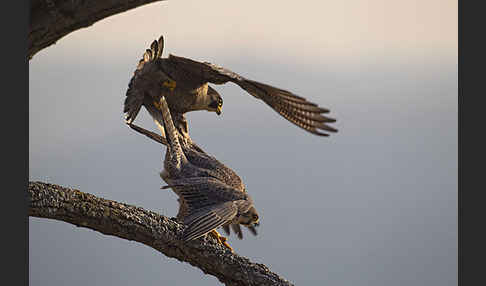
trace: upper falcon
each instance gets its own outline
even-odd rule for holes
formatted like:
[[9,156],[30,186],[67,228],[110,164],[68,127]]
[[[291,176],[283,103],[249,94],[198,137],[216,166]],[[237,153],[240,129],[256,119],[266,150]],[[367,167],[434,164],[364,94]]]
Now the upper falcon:
[[[322,131],[333,132],[338,131],[327,124],[337,121],[322,114],[330,111],[288,91],[245,78],[229,70],[207,62],[200,62],[187,58],[171,55],[167,58],[161,58],[164,44],[162,35],[158,41],[153,42],[140,61],[129,84],[124,105],[127,123],[132,123],[143,104],[153,117],[153,112],[160,111],[158,104],[160,97],[164,96],[173,115],[174,122],[177,128],[186,128],[183,114],[189,111],[204,110],[221,113],[223,101],[220,95],[207,83],[220,84],[231,82],[236,84],[258,99],[262,100],[282,116],[291,122],[311,133],[323,136],[330,135]],[[178,122],[180,118],[183,122]]]

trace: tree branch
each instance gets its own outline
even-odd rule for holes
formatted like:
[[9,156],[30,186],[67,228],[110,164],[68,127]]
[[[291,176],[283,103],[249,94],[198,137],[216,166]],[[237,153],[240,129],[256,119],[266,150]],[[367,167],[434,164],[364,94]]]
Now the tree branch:
[[[183,226],[171,219],[141,208],[97,197],[90,194],[56,185],[39,182],[29,182],[28,190],[29,204],[29,216],[59,220],[125,239],[139,242],[149,246],[169,257],[186,262],[201,269],[205,273],[215,276],[218,280],[227,285],[292,285],[290,282],[270,271],[265,265],[250,262],[247,258],[232,253],[213,238],[209,236],[185,243],[178,238],[182,236]],[[29,60],[39,51],[53,44],[66,35],[81,28],[87,27],[104,18],[147,4],[160,0],[31,0],[28,56]],[[143,133],[162,144],[167,144],[164,138],[154,137],[149,134]],[[141,127],[131,126],[135,130]]]
[[145,244],[166,255],[188,263],[201,269],[204,273],[214,275],[218,280],[227,285],[292,285],[290,282],[270,271],[265,265],[251,262],[246,258],[233,253],[209,236],[185,243],[177,238],[182,236],[183,226],[175,221],[151,211],[145,210],[141,208],[97,197],[77,190],[40,182],[29,182],[28,188],[29,206],[29,216],[59,220],[98,231],[107,235],[111,235]]
[[143,5],[163,0],[66,0],[31,0],[30,16],[28,56],[29,60],[39,51],[53,44],[66,35],[81,28],[87,27],[102,19]]

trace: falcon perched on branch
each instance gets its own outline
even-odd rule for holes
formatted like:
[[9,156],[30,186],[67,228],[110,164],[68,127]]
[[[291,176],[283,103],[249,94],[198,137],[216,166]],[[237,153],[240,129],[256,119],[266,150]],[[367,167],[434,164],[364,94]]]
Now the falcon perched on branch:
[[[155,120],[162,120],[162,127],[166,136],[165,140],[157,140],[155,136],[142,131],[142,128],[134,128],[136,130],[166,145],[167,149],[164,161],[164,169],[160,176],[168,185],[162,188],[171,188],[179,197],[180,208],[176,218],[186,226],[182,239],[188,241],[210,233],[226,246],[231,249],[224,238],[217,233],[216,228],[223,227],[227,231],[230,225],[241,240],[242,236],[240,225],[246,226],[254,235],[259,222],[259,217],[252,200],[239,177],[235,172],[201,150],[197,146],[193,147],[179,132],[173,124],[170,112],[164,96],[158,101],[161,109],[161,117]],[[128,124],[133,128],[133,124]]]
[[152,116],[160,110],[159,101],[161,96],[165,97],[173,117],[175,126],[183,132],[187,132],[187,124],[184,118],[184,113],[196,110],[205,110],[221,114],[223,101],[216,90],[207,84],[221,84],[232,82],[236,84],[258,99],[263,101],[287,120],[311,133],[322,136],[329,136],[328,132],[337,132],[337,130],[327,124],[337,121],[322,114],[330,111],[288,91],[245,78],[229,70],[207,62],[200,62],[186,58],[171,55],[167,58],[162,58],[164,43],[162,35],[158,41],[154,41],[144,54],[129,84],[124,105],[127,123],[132,123],[143,104]]
[[[197,173],[188,174],[194,176],[205,176],[215,178],[230,187],[244,193],[246,192],[246,188],[241,178],[237,175],[235,171],[208,154],[193,142],[190,137],[178,133],[178,138],[182,151],[190,164],[196,167],[192,170]],[[132,123],[127,125],[134,130],[165,146],[169,147],[169,141],[165,138],[153,132],[147,130]],[[239,239],[243,239],[243,233],[239,223],[227,224],[222,226],[226,234],[230,236],[231,230],[236,234]],[[184,199],[179,199],[180,206],[176,218],[182,223],[189,212],[189,207]],[[181,177],[178,171],[171,174],[162,171],[161,176],[164,181],[169,184],[173,183],[171,177]],[[257,235],[257,231],[254,225],[244,225],[253,235]],[[176,193],[180,190],[178,186],[171,187]],[[163,122],[162,113],[158,119]]]

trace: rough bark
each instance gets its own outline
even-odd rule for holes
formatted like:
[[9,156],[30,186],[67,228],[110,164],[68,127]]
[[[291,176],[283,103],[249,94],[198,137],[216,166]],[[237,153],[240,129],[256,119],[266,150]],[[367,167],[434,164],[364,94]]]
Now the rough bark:
[[227,285],[293,285],[288,281],[272,272],[263,264],[253,263],[248,259],[233,253],[210,237],[202,238],[185,243],[178,239],[182,234],[183,226],[171,219],[141,208],[97,197],[77,190],[40,182],[29,182],[28,188],[29,206],[29,216],[59,220],[97,231],[107,235],[111,235],[145,244],[166,255],[188,263],[199,268],[206,274],[214,275],[218,280]]
[[70,33],[81,28],[87,27],[102,19],[143,5],[163,0],[30,0],[30,20],[28,40],[29,41],[28,54],[29,60],[39,51],[55,43],[61,38]]

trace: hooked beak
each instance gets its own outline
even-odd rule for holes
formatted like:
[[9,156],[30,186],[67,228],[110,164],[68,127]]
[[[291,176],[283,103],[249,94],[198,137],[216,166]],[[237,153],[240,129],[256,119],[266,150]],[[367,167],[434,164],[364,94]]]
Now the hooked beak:
[[218,106],[216,110],[216,114],[219,115],[222,113],[222,106]]

